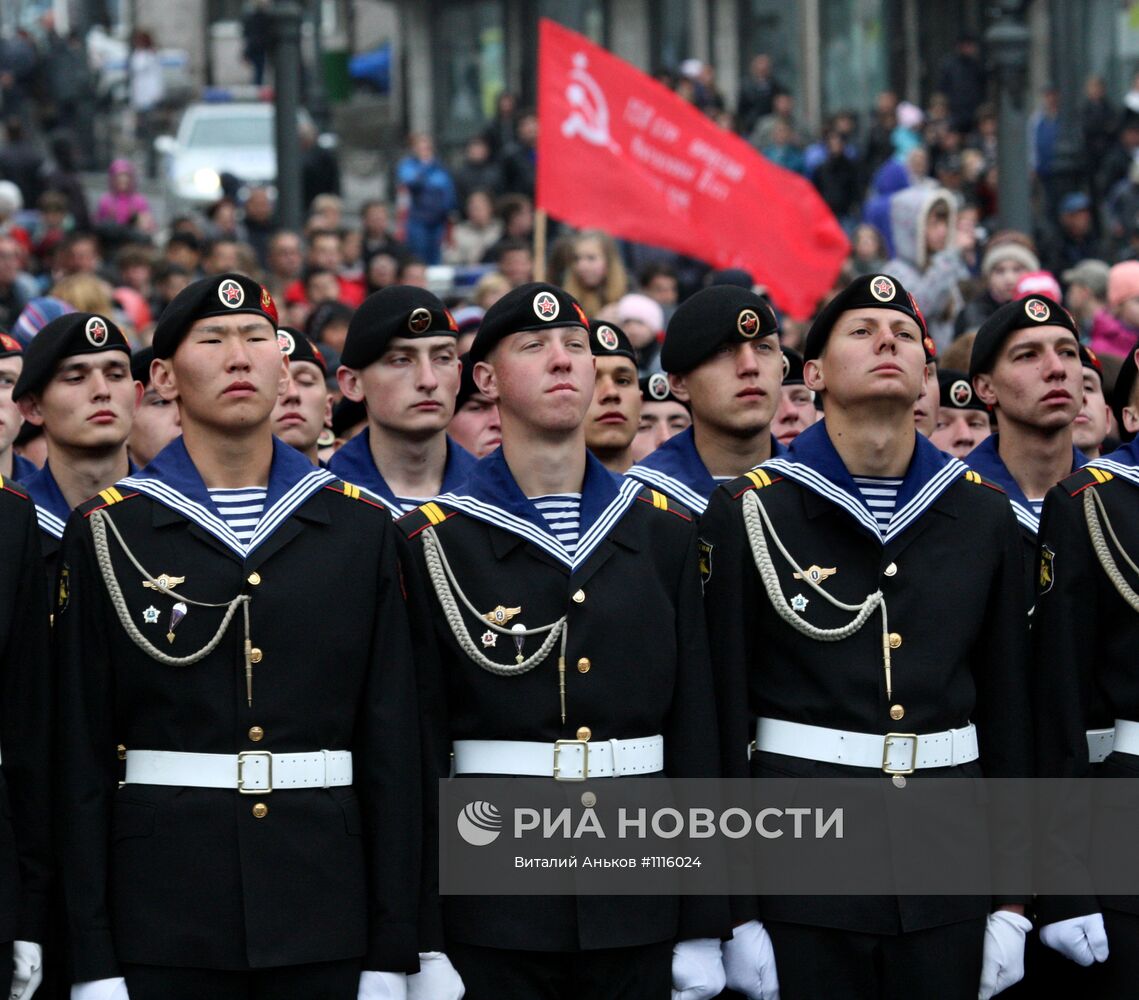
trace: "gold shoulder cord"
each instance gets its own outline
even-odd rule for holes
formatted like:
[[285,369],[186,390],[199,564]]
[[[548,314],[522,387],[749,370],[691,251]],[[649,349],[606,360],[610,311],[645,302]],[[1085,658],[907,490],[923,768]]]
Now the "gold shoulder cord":
[[[245,669],[248,705],[252,705],[252,664],[249,611],[250,595],[241,593],[226,603],[210,603],[193,600],[162,584],[142,566],[128,546],[107,511],[97,509],[89,517],[98,565],[115,611],[125,631],[138,648],[157,661],[170,666],[187,666],[197,663],[215,650],[221,641],[239,606],[243,608]],[[180,657],[172,656],[155,647],[138,628],[132,619],[114,570],[109,551],[106,530],[108,526],[128,559],[143,577],[154,589],[167,596],[197,607],[210,608],[226,607],[226,611],[218,630],[209,642],[195,653]]]
[[[742,500],[744,524],[755,564],[773,608],[780,617],[797,631],[813,640],[828,642],[840,641],[856,633],[876,610],[880,610],[882,622],[882,645],[887,699],[892,698],[892,678],[887,609],[884,595],[880,589],[869,595],[859,604],[853,605],[839,601],[820,586],[794,560],[775,531],[769,515],[755,490],[748,490]],[[856,614],[850,623],[838,628],[824,629],[808,623],[792,609],[782,589],[769,551],[765,527],[776,547],[791,568],[802,578],[803,582],[834,607]]]
[[[558,663],[561,716],[565,722],[565,659],[568,636],[567,616],[563,615],[551,624],[527,629],[507,628],[485,619],[476,609],[460,587],[433,526],[422,531],[424,554],[429,577],[453,635],[465,654],[481,668],[496,675],[507,677],[524,675],[547,658],[559,637],[561,641]],[[501,664],[490,659],[478,648],[465,625],[455,595],[475,618],[485,620],[493,632],[513,637],[545,634],[545,638],[538,650],[516,664]]]
[[1112,554],[1104,535],[1104,526],[1110,538],[1130,569],[1139,576],[1139,569],[1129,556],[1117,537],[1107,513],[1105,506],[1095,487],[1089,487],[1084,491],[1083,504],[1084,515],[1093,549],[1104,571],[1119,594],[1133,611],[1139,612],[1139,596],[1125,579]]

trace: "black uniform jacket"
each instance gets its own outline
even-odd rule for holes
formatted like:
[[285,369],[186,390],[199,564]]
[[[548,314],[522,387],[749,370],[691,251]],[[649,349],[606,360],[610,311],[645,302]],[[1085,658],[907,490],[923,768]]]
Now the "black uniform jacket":
[[[882,771],[768,753],[746,754],[759,717],[864,733],[931,733],[976,724],[980,751],[979,761],[910,775],[910,783],[935,774],[1006,777],[1027,775],[1032,754],[1026,672],[1028,636],[1019,532],[1005,495],[919,437],[888,531],[880,531],[820,422],[796,439],[787,458],[772,460],[753,473],[718,488],[700,524],[706,608],[730,774],[780,778],[859,777],[882,782],[885,797],[902,794]],[[745,528],[742,505],[749,494],[761,500],[783,545],[806,573],[812,566],[826,571],[820,586],[838,600],[855,606],[880,588],[885,596],[892,642],[892,696],[886,693],[881,616],[877,610],[856,633],[834,642],[808,638],[777,615],[759,576]],[[852,896],[837,897],[766,897],[756,901],[760,917],[872,933],[917,930],[988,913],[991,900],[982,897]],[[784,599],[808,624],[837,629],[854,619],[798,580],[768,533],[768,543]],[[1028,851],[1005,823],[990,823],[996,865],[1022,865],[1027,882]],[[946,824],[946,843],[928,845],[931,859],[959,833]],[[901,721],[890,716],[892,705],[905,711]]]
[[[1084,504],[1098,496],[1104,510],[1093,504],[1110,555],[1128,588],[1139,588],[1139,577],[1127,563],[1139,560],[1139,443],[1134,441],[1063,480],[1046,497],[1041,526],[1037,600],[1033,627],[1037,765],[1042,777],[1139,778],[1139,757],[1114,752],[1100,765],[1089,768],[1085,729],[1103,724],[1103,718],[1139,721],[1139,614],[1124,600],[1095,554]],[[1096,852],[1100,830],[1087,820],[1091,812],[1102,814],[1115,792],[1097,781],[1072,793],[1100,799],[1096,810],[1060,811],[1051,821],[1065,824],[1065,834],[1049,847],[1062,853],[1046,857],[1078,886],[1080,881],[1100,894],[1100,904],[1089,895],[1053,896],[1039,900],[1041,919],[1046,922],[1096,911],[1103,905],[1139,914],[1139,897],[1111,895],[1112,885],[1093,886],[1087,875],[1088,852]]]
[[[441,778],[447,776],[451,741],[463,739],[543,741],[574,739],[579,727],[589,727],[593,741],[663,735],[666,776],[718,777],[717,731],[692,519],[688,512],[636,482],[620,480],[589,456],[581,504],[581,542],[572,558],[547,530],[540,514],[519,490],[499,449],[480,462],[464,487],[414,511],[396,523],[411,540],[417,583],[434,648],[420,659],[421,669],[437,672],[430,685],[440,691],[428,704],[432,762]],[[731,932],[723,899],[656,897],[567,897],[443,897],[444,930],[451,940],[499,948],[554,951],[612,948]],[[424,563],[422,533],[433,530],[462,589],[480,613],[501,606],[520,609],[514,620],[532,628],[568,616],[565,724],[560,720],[556,649],[528,673],[507,678],[493,674],[468,658],[444,619]],[[510,636],[501,636],[484,653],[500,663],[513,664],[516,652]],[[477,646],[488,624],[463,610],[464,622]],[[525,655],[539,648],[541,636],[526,639]],[[592,785],[602,797],[607,780],[602,778]]]
[[[394,526],[386,509],[276,441],[265,511],[246,552],[212,509],[204,487],[179,438],[144,470],[80,506],[68,522],[60,557],[60,591],[55,628],[59,669],[60,757],[66,891],[76,981],[118,975],[118,962],[229,969],[283,966],[363,956],[365,969],[416,969],[421,826],[418,708]],[[351,750],[354,784],[324,789],[290,789],[252,796],[225,789],[119,784],[118,748],[225,754]],[[186,615],[172,627],[175,599],[143,586],[143,578],[108,527],[108,548],[129,617],[151,644],[169,655],[186,656],[203,648],[219,628],[227,601],[248,593],[253,666],[252,706],[247,701],[243,614],[239,608],[217,648],[194,665],[164,665],[132,641],[112,606],[97,559],[91,519],[97,511],[110,518],[138,563],[154,578],[165,573],[186,603]]]
[[34,505],[24,490],[12,481],[0,478],[0,641],[0,877],[0,941],[25,940],[43,943],[51,853],[49,824],[51,721],[51,670],[49,654],[49,611]]

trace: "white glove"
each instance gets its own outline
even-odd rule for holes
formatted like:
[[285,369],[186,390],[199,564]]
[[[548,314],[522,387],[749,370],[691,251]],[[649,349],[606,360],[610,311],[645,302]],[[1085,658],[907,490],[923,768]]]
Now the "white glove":
[[1021,980],[1024,975],[1025,935],[1033,927],[1029,919],[1012,911],[1000,910],[988,915],[983,948],[982,966],[978,1000],[987,1000]]
[[10,991],[10,1000],[31,1000],[43,979],[42,947],[36,943],[18,940],[13,942],[13,974]]
[[461,1000],[465,993],[465,988],[461,978],[446,955],[441,952],[425,952],[419,954],[420,972],[407,977],[407,1000]]
[[397,973],[374,971],[362,971],[358,986],[358,1000],[407,1000],[408,992],[407,982],[409,978],[403,973]]
[[1044,944],[1081,966],[1089,966],[1096,962],[1103,962],[1108,958],[1109,950],[1102,914],[1095,913],[1051,923],[1040,928],[1040,938]]
[[679,941],[673,946],[672,967],[672,1000],[708,1000],[722,992],[726,982],[721,953],[721,942],[715,938]]
[[752,1000],[779,1000],[779,987],[772,942],[761,922],[752,920],[734,929],[732,939],[722,944],[722,954],[728,987],[744,994]]
[[77,983],[72,986],[70,996],[72,1000],[130,1000],[124,977],[115,977],[104,979]]

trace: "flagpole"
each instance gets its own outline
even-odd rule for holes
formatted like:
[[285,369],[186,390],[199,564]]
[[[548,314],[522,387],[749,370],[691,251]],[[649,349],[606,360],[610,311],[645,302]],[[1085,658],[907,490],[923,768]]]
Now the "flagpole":
[[533,272],[535,281],[546,281],[546,275],[547,212],[543,209],[537,208],[534,215],[534,242],[533,247],[534,267]]

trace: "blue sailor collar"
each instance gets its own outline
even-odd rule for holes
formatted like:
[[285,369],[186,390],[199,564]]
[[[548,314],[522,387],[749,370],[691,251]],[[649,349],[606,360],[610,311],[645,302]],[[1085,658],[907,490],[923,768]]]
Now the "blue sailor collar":
[[62,538],[66,522],[72,509],[64,497],[46,461],[44,466],[25,479],[20,481],[35,504],[38,523],[41,530],[57,539]]
[[1139,486],[1139,437],[1136,438],[1100,459],[1087,462],[1087,464],[1111,473]]
[[825,420],[821,420],[795,437],[786,456],[770,459],[760,468],[791,479],[847,512],[871,537],[884,544],[896,538],[930,507],[945,490],[967,470],[963,463],[937,449],[915,430],[915,450],[898,492],[895,510],[887,530],[883,532],[826,432]]
[[[697,514],[703,513],[717,484],[705,465],[696,448],[693,428],[689,427],[669,439],[653,452],[626,472],[626,476],[653,487],[682,503]],[[786,455],[787,449],[772,435],[771,440],[771,458]]]
[[243,545],[226,522],[218,515],[204,483],[185,447],[183,439],[179,437],[168,445],[143,469],[122,480],[117,486],[145,494],[190,520],[222,542],[243,560],[275,531],[291,514],[315,492],[336,479],[331,472],[314,467],[304,455],[275,438],[264,512],[248,544]]
[[22,484],[26,484],[27,480],[38,473],[39,469],[28,459],[21,455],[13,453],[12,459],[13,465],[11,478]]
[[[1039,534],[1040,520],[1032,506],[999,454],[999,434],[993,433],[966,456],[966,463],[972,469],[1004,489],[1019,523],[1034,536]],[[1089,463],[1087,457],[1078,449],[1073,446],[1072,473]]]
[[[330,460],[328,467],[333,473],[354,485],[361,486],[376,495],[397,518],[405,513],[393,492],[380,473],[370,450],[370,428],[366,428],[336,451]],[[447,436],[446,441],[447,453],[440,493],[448,493],[457,489],[465,482],[477,463],[477,459]]]
[[572,571],[584,564],[589,557],[636,498],[643,486],[637,481],[616,476],[588,452],[582,491],[579,540],[572,557],[549,529],[542,515],[518,487],[500,447],[477,463],[468,479],[458,492],[442,494],[437,500],[475,518],[507,531],[539,547]]

